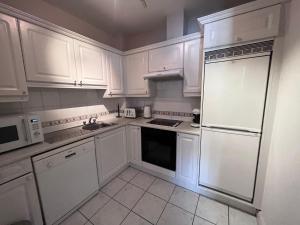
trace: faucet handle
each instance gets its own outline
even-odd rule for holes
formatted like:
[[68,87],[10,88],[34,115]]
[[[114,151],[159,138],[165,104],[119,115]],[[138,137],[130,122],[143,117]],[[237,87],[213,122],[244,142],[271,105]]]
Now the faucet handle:
[[86,121],[83,121],[83,125],[86,125]]
[[94,118],[93,121],[93,123],[96,123],[96,118]]

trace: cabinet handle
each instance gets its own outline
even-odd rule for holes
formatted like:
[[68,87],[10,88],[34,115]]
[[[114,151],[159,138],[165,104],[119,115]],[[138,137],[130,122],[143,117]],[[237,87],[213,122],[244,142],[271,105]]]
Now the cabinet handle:
[[23,91],[22,94],[25,95],[28,93],[25,91]]

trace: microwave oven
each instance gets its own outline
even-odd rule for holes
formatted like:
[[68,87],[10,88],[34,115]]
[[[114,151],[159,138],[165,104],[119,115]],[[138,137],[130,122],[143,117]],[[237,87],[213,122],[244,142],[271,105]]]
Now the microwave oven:
[[10,116],[0,117],[0,153],[1,153],[19,148],[36,143],[44,141],[44,137],[43,135],[40,117],[38,115],[30,114],[23,115],[16,115]]

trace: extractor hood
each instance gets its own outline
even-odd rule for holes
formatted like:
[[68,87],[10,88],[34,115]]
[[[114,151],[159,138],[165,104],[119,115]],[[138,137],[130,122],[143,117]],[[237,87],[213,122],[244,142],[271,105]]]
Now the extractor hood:
[[159,80],[164,80],[179,79],[183,79],[183,69],[174,69],[176,70],[171,70],[156,72],[149,73],[144,75],[144,79]]

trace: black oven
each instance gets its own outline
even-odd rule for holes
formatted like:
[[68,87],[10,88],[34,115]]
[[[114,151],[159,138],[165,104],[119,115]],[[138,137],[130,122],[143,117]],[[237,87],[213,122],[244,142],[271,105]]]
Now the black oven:
[[174,171],[176,170],[176,132],[162,130],[158,129],[149,128],[141,127],[142,143],[142,161]]

